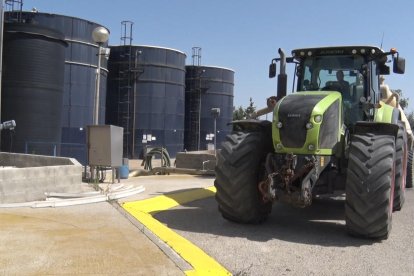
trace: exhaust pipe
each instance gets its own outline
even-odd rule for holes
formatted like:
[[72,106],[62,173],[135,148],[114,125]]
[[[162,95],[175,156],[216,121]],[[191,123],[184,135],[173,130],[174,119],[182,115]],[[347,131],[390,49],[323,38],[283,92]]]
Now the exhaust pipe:
[[280,56],[280,74],[286,74],[286,56],[283,50],[283,49],[279,48],[278,51],[278,52]]
[[285,96],[286,96],[287,92],[287,84],[286,65],[286,56],[284,52],[280,47],[278,50],[278,52],[280,56],[280,72],[278,76],[277,89],[277,99],[279,100]]

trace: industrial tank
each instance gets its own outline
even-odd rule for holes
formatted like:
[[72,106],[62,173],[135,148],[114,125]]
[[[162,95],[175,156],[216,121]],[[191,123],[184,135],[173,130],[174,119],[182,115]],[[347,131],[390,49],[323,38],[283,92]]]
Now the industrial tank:
[[61,138],[61,114],[63,94],[64,66],[65,44],[63,34],[57,31],[37,25],[18,23],[6,23],[4,27],[3,53],[2,98],[2,112],[1,116],[2,121],[15,120],[17,125],[15,131],[2,131],[2,150],[6,151],[52,155],[59,153],[59,145]]
[[165,147],[171,156],[175,156],[176,152],[183,151],[184,127],[184,96],[185,74],[185,60],[186,56],[183,52],[173,49],[151,46],[122,45],[110,47],[107,104],[107,123],[124,127],[124,155],[133,158],[141,157],[146,147]]
[[[98,45],[92,40],[92,33],[95,28],[102,25],[84,19],[63,15],[33,12],[22,12],[21,17],[22,21],[55,29],[63,33],[65,41],[69,44],[65,52],[63,107],[61,111],[62,144],[61,155],[75,158],[83,164],[86,160],[86,126],[93,124],[94,109],[96,82],[96,72],[98,60]],[[100,104],[99,117],[99,124],[105,124],[105,108],[107,73],[107,59],[102,56],[99,100]],[[19,14],[6,12],[5,17],[6,21],[14,21],[13,17],[20,16]],[[101,46],[107,47],[107,42]]]
[[[231,133],[231,126],[227,125],[232,121],[234,90],[234,71],[230,69],[226,68],[210,66],[186,66],[186,80],[185,103],[185,136],[184,143],[185,149],[189,151],[209,149],[209,145],[214,145],[214,121],[216,120],[216,141],[218,149],[227,134]],[[220,108],[220,115],[215,119],[212,113],[212,108]]]

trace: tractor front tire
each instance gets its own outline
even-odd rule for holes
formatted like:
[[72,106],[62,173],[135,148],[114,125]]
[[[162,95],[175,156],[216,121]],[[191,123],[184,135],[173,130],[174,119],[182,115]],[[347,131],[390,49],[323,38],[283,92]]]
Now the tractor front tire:
[[227,136],[225,141],[222,145],[221,151],[217,153],[216,177],[214,184],[217,190],[215,198],[218,203],[219,210],[224,218],[239,223],[249,223],[256,224],[264,221],[271,212],[272,202],[263,203],[257,184],[266,178],[264,162],[267,154],[272,151],[272,147],[271,133],[263,131],[264,132],[236,132]]
[[350,149],[346,185],[346,199],[345,210],[346,226],[349,234],[366,238],[383,239],[387,239],[392,227],[393,194],[395,178],[395,140],[394,136],[386,135],[377,135],[370,133],[362,133],[353,135]]

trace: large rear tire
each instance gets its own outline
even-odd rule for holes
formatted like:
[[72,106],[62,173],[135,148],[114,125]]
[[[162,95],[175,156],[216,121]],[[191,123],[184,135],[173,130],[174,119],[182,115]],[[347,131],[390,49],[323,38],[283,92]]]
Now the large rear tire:
[[217,153],[216,178],[214,184],[217,190],[215,197],[218,203],[219,209],[223,217],[234,222],[245,223],[259,223],[265,220],[271,211],[272,203],[263,203],[258,188],[258,183],[266,178],[264,162],[267,154],[272,151],[272,147],[271,133],[261,132],[252,132],[248,133],[238,132],[228,135],[222,146],[222,150]]
[[395,137],[387,135],[377,135],[369,133],[357,134],[353,136],[349,154],[349,161],[346,184],[346,195],[345,214],[347,230],[352,235],[360,236],[368,238],[384,239],[388,238],[392,225],[393,190],[395,178]]
[[413,186],[413,174],[414,170],[413,165],[413,152],[411,149],[408,153],[407,168],[406,186],[406,188],[412,188]]
[[407,165],[407,136],[405,131],[405,127],[403,123],[399,123],[399,128],[396,141],[395,148],[396,152],[395,173],[395,183],[393,205],[393,211],[397,211],[401,210],[404,204],[405,200],[405,193]]

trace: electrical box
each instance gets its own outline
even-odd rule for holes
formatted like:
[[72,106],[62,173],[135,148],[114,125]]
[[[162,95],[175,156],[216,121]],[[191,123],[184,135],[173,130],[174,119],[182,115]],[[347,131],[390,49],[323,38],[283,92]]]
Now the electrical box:
[[92,125],[87,127],[87,136],[88,158],[88,162],[90,166],[97,166],[118,167],[122,166],[123,144],[123,128],[121,127],[110,125]]

